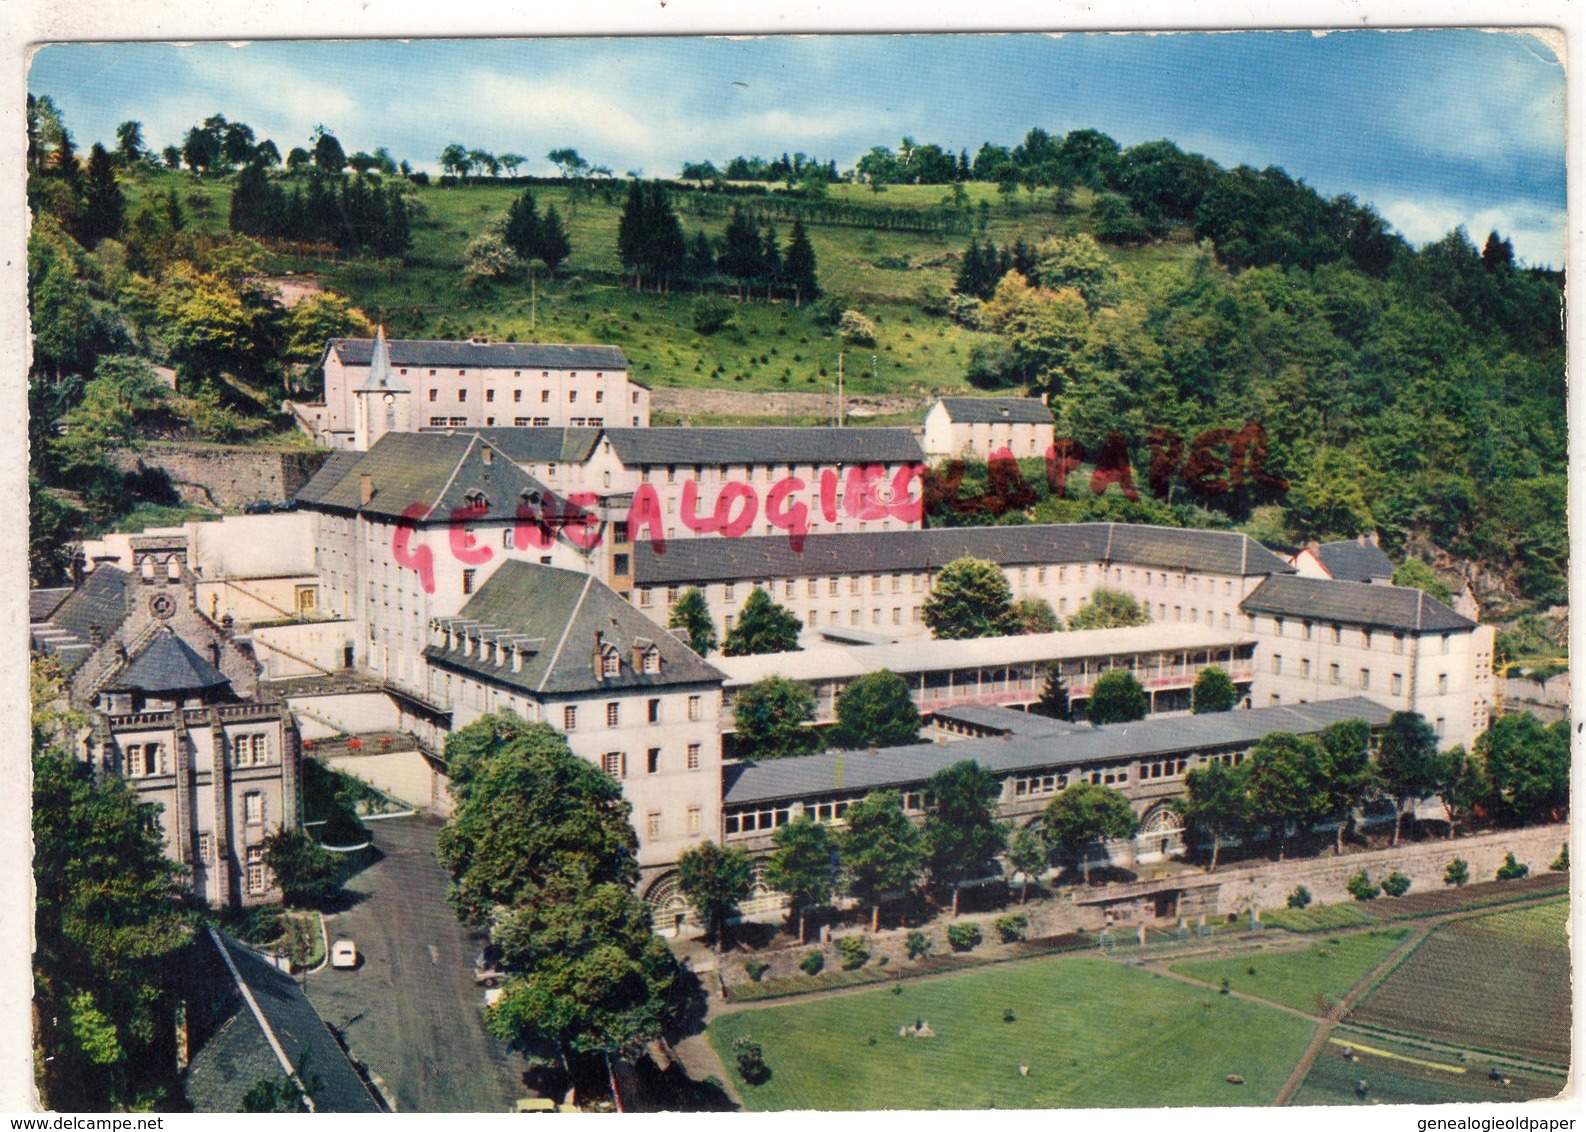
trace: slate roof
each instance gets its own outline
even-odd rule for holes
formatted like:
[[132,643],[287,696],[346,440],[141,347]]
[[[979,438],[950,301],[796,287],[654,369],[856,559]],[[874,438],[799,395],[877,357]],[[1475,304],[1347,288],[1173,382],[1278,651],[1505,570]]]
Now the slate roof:
[[106,690],[115,691],[135,690],[154,693],[205,689],[229,684],[229,679],[166,626],[152,638],[106,686]]
[[1273,576],[1261,583],[1240,605],[1245,612],[1298,617],[1406,631],[1467,631],[1476,624],[1418,589],[1385,585],[1364,585],[1354,582],[1293,576]]
[[1386,726],[1391,710],[1361,696],[1308,704],[1155,719],[1087,728],[1071,734],[982,738],[943,743],[923,743],[868,752],[834,752],[762,762],[728,763],[723,769],[723,804],[731,806],[804,798],[831,792],[895,788],[922,783],[940,769],[970,759],[997,774],[1089,765],[1188,752],[1252,746],[1268,733],[1312,734],[1337,721],[1359,719],[1374,727]]
[[[553,344],[390,339],[388,349],[391,364],[398,367],[505,368],[610,371],[626,371],[629,367],[628,360],[618,346]],[[367,366],[371,364],[374,343],[372,339],[332,338],[327,345],[327,352],[334,351],[344,366]]]
[[1362,544],[1355,540],[1342,540],[1319,545],[1314,552],[1322,565],[1335,580],[1368,582],[1375,578],[1391,578],[1395,569],[1392,561],[1377,545]]
[[[217,955],[221,948],[260,1010],[256,1015],[226,968],[210,981],[216,993],[231,996],[231,1014],[214,1034],[194,1052],[184,1077],[184,1091],[195,1110],[202,1112],[239,1112],[243,1096],[262,1080],[283,1078],[285,1070],[270,1044],[265,1027],[294,1067],[302,1065],[302,1078],[318,1112],[376,1112],[383,1111],[295,980],[234,940],[211,931],[209,945]],[[215,962],[207,952],[200,962]]]
[[42,622],[49,619],[62,602],[74,591],[69,587],[35,589],[29,590],[29,613],[30,623]]
[[634,581],[644,585],[827,575],[854,572],[914,572],[934,570],[960,557],[971,556],[1004,565],[1122,562],[1173,570],[1189,570],[1238,576],[1293,572],[1293,567],[1247,536],[1236,532],[1191,530],[1110,523],[1063,524],[817,534],[808,537],[796,553],[785,535],[672,540],[661,554],[647,541],[634,545]]
[[946,409],[951,420],[956,423],[975,424],[1023,423],[1052,425],[1054,421],[1050,408],[1037,398],[1002,398],[942,397],[938,400]]
[[126,572],[117,567],[106,564],[97,568],[59,604],[49,619],[30,626],[34,646],[57,658],[67,674],[74,671],[97,646],[93,642],[95,626],[99,629],[102,641],[114,634],[128,616],[127,590],[129,578]]
[[[544,427],[481,427],[477,428],[460,428],[452,431],[477,434],[496,447],[516,463],[563,462],[583,462],[590,456],[601,433],[600,428]],[[442,432],[446,430],[426,426],[421,432]]]
[[[513,646],[524,653],[520,672],[512,664],[483,659],[477,644],[469,657],[457,648],[426,647],[424,654],[432,665],[518,688],[536,695],[636,689],[688,684],[720,684],[724,675],[594,577],[568,570],[514,560],[503,563],[453,618],[436,618],[437,623]],[[603,642],[616,648],[621,665],[618,676],[600,677],[595,660],[597,631]],[[647,674],[633,669],[634,644],[653,645],[660,651],[660,673]]]
[[405,382],[392,372],[388,348],[382,327],[377,330],[377,337],[371,351],[370,372],[359,391],[376,393],[388,391],[405,393],[411,391]]
[[[489,506],[470,517],[482,521],[513,519],[526,493],[549,494],[549,490],[515,465],[507,455],[476,434],[390,432],[364,453],[334,453],[294,498],[299,506],[396,518],[410,505],[421,504],[429,521],[447,522],[453,511],[466,509],[468,492],[482,491]],[[374,497],[367,506],[360,506],[361,474],[370,474]]]
[[965,704],[951,707],[932,709],[930,713],[937,720],[959,723],[990,732],[1028,737],[1074,734],[1090,730],[1090,725],[1054,719],[1032,713],[994,705]]
[[907,428],[859,428],[658,427],[652,428],[606,428],[605,433],[623,464],[630,467],[648,464],[788,464],[924,463],[925,456],[914,434]]

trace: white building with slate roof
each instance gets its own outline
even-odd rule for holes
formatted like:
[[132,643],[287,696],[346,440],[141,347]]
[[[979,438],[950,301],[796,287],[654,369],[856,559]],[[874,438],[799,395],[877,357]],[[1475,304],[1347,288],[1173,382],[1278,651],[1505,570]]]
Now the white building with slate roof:
[[986,460],[999,451],[1006,450],[1017,458],[1041,458],[1055,442],[1054,417],[1044,398],[940,397],[929,409],[924,420],[923,445],[926,455],[933,460],[958,457]]
[[650,418],[650,390],[629,377],[629,361],[616,346],[492,342],[477,338],[464,341],[385,339],[382,331],[373,339],[330,339],[322,358],[323,396],[320,401],[288,404],[299,425],[323,448],[364,450],[387,431],[416,431],[424,427],[646,427]]

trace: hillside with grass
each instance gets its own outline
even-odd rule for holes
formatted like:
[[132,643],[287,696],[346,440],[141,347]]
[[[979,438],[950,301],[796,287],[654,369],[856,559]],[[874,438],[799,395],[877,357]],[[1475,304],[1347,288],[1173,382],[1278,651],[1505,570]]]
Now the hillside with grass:
[[[983,467],[966,469],[966,483],[991,483],[1011,507],[937,509],[938,523],[1102,518],[1240,528],[1276,544],[1381,532],[1392,554],[1428,558],[1447,579],[1472,579],[1493,614],[1505,617],[1566,602],[1565,446],[1562,277],[1516,264],[1509,243],[1494,231],[1479,249],[1462,229],[1417,250],[1353,197],[1324,198],[1278,169],[1226,168],[1162,141],[1124,149],[1093,131],[1027,138],[981,180],[982,155],[931,182],[868,156],[840,176],[746,183],[710,178],[641,183],[608,177],[405,176],[392,165],[296,151],[283,169],[243,145],[235,159],[131,156],[95,146],[85,162],[47,106],[37,110],[29,195],[36,211],[29,266],[37,340],[30,385],[36,476],[58,506],[43,525],[52,531],[100,529],[143,501],[93,457],[151,434],[284,441],[291,423],[273,411],[282,397],[312,395],[325,339],[385,327],[391,336],[612,343],[627,352],[634,376],[656,390],[656,423],[830,423],[840,363],[852,423],[911,423],[942,392],[1046,397],[1078,470],[1065,497],[1037,466],[1023,470],[1030,491]],[[514,235],[514,217],[555,213],[563,247],[539,258]],[[798,241],[813,258],[814,289],[789,280]],[[1098,495],[1083,479],[1100,463],[1130,472]],[[169,365],[177,388],[156,393],[139,367]]]

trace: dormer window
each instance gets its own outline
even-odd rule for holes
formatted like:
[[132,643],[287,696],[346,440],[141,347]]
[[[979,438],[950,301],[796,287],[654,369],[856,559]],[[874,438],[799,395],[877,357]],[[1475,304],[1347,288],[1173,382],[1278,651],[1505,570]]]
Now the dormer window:
[[659,650],[653,646],[643,651],[641,655],[641,671],[646,674],[659,674],[661,667],[661,661]]
[[617,649],[613,647],[608,647],[602,651],[601,666],[603,677],[615,677],[620,675],[620,655]]
[[465,503],[468,509],[476,511],[485,511],[488,507],[488,499],[480,489],[471,489],[464,493]]

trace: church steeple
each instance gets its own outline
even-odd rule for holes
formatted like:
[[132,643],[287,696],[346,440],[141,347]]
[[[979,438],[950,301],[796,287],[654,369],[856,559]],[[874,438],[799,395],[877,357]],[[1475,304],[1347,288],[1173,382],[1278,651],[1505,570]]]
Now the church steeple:
[[382,324],[378,329],[373,345],[368,378],[354,393],[356,401],[355,435],[354,446],[356,450],[365,451],[387,432],[406,428],[411,403],[404,399],[412,392],[393,370]]

